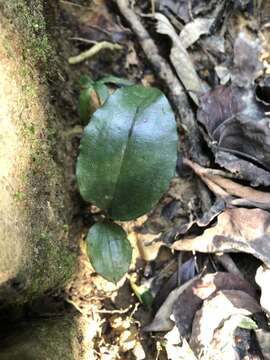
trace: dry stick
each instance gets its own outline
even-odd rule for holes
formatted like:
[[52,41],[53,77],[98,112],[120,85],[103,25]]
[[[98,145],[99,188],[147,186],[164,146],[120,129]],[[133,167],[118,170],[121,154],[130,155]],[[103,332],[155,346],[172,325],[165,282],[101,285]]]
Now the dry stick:
[[193,112],[190,107],[187,96],[180,82],[171,70],[170,66],[160,55],[157,47],[135,13],[129,8],[128,0],[115,0],[118,6],[120,11],[124,17],[129,23],[133,31],[137,36],[141,46],[145,53],[154,70],[162,81],[165,83],[168,90],[168,94],[177,111],[177,112],[180,117],[181,121],[179,125],[185,130],[187,134],[186,144],[184,151],[197,162],[206,166],[207,160],[202,151],[199,131]]
[[69,64],[76,64],[81,62],[94,56],[101,51],[105,49],[114,50],[122,50],[123,47],[121,45],[112,43],[106,41],[102,41],[102,42],[97,43],[92,47],[76,56],[70,57],[68,60]]

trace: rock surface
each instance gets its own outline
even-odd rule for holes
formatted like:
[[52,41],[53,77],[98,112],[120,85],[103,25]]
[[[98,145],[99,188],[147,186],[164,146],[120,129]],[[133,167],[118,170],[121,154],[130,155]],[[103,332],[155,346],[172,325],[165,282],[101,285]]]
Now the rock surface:
[[48,102],[49,97],[43,75],[37,69],[37,64],[45,67],[50,50],[43,13],[42,1],[10,0],[0,1],[0,194],[0,308],[10,305],[23,303],[31,300],[54,288],[63,286],[74,270],[75,258],[70,249],[71,238],[69,233],[73,204],[65,183],[64,169],[54,161],[57,127],[57,117]]
[[12,331],[12,335],[8,335],[1,343],[0,360],[6,360],[58,360],[62,359],[69,360],[76,360],[81,359],[79,339],[80,335],[76,329],[74,319],[66,317],[66,318],[47,319],[47,320],[42,319],[16,325],[16,330]]

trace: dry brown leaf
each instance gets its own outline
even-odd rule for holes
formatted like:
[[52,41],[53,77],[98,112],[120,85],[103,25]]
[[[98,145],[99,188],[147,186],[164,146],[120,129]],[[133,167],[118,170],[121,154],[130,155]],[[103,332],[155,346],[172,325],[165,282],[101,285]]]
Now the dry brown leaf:
[[264,360],[270,360],[270,332],[266,331],[262,329],[259,329],[255,331],[257,340],[259,344],[261,351],[263,355]]
[[220,290],[240,290],[247,293],[251,296],[255,296],[255,291],[248,282],[233,274],[224,272],[218,272],[214,274],[208,274],[192,283],[176,300],[173,306],[173,314],[179,331],[182,336],[186,336],[190,334],[193,320],[195,314],[205,299],[206,299],[214,293]]
[[270,266],[270,214],[264,210],[258,209],[234,208],[230,209],[228,208],[217,217],[217,224],[208,229],[206,229],[202,235],[191,238],[186,238],[177,241],[171,245],[172,249],[180,251],[196,251],[206,253],[229,252],[245,252],[253,255],[262,261],[268,266]]
[[164,14],[156,13],[155,17],[157,21],[157,32],[162,34],[167,35],[171,38],[172,42],[172,47],[171,51],[170,56],[171,61],[175,69],[177,74],[190,96],[197,105],[199,104],[198,98],[198,94],[202,94],[205,90],[204,85],[196,72],[191,58],[186,49],[183,45],[176,32],[174,28],[166,16],[162,15]]
[[154,320],[147,326],[143,330],[149,332],[154,331],[168,331],[172,329],[174,325],[174,323],[170,318],[170,317],[172,313],[173,306],[175,302],[182,293],[192,284],[199,278],[198,276],[184,284],[178,288],[177,288],[170,293],[166,300],[160,308],[155,316]]
[[215,20],[215,18],[209,18],[197,17],[196,19],[189,23],[185,25],[181,32],[179,36],[179,38],[185,48],[187,48],[194,44],[200,37],[202,35],[209,34],[211,27],[213,24]]
[[214,336],[215,330],[221,326],[223,321],[234,315],[250,315],[261,311],[260,307],[253,297],[242,291],[236,290],[222,290],[205,300],[203,306],[196,314],[193,323],[192,333],[190,341],[190,345],[195,354],[204,360],[209,359],[209,353],[211,350],[211,342]]
[[263,309],[270,315],[270,302],[269,293],[270,275],[270,269],[266,267],[262,266],[260,266],[257,270],[255,278],[256,283],[260,286],[261,290],[261,294],[260,303]]
[[187,159],[184,159],[184,163],[192,168],[194,172],[198,175],[215,194],[225,199],[231,196],[236,196],[244,199],[250,202],[258,205],[258,207],[269,208],[270,206],[270,193],[265,192],[253,189],[252,187],[242,185],[230,179],[216,174],[216,169],[204,168],[197,164]]

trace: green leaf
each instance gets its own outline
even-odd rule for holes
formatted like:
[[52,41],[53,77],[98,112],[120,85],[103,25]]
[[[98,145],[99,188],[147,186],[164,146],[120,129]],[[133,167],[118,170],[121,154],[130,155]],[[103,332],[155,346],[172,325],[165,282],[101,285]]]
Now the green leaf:
[[120,226],[113,223],[97,223],[90,228],[86,241],[87,243],[87,254],[95,270],[101,275],[108,280],[115,283],[119,281],[128,270],[131,261],[132,253],[132,249],[126,235],[125,231]]
[[175,172],[177,153],[177,131],[173,112],[166,98],[161,91],[155,88],[146,88],[140,85],[134,85],[116,90],[109,98],[104,105],[94,113],[89,124],[85,129],[82,137],[76,171],[80,193],[85,200],[93,203],[107,212],[113,219],[128,220],[135,218],[149,212],[161,197],[168,187],[169,183]]
[[85,124],[89,121],[91,114],[94,111],[91,111],[91,96],[95,91],[94,86],[89,84],[89,86],[81,90],[79,100],[79,115],[84,124]]
[[108,84],[112,84],[122,86],[129,86],[134,85],[134,82],[124,78],[117,77],[112,75],[109,75],[104,77],[98,81],[99,83]]
[[138,286],[131,278],[130,280],[130,285],[139,301],[144,305],[150,310],[154,299],[150,289],[142,285]]
[[243,329],[254,330],[258,328],[258,326],[254,320],[246,316],[242,316],[242,317],[239,322],[238,327],[243,328]]
[[94,86],[96,93],[99,99],[101,105],[103,105],[108,98],[109,96],[109,92],[107,86],[102,83],[98,82],[94,84]]

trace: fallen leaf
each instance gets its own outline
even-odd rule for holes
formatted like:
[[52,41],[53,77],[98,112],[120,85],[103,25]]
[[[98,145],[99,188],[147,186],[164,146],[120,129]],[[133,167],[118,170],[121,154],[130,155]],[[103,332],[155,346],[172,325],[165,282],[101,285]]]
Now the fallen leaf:
[[170,317],[172,313],[173,305],[177,298],[193,283],[198,279],[198,276],[172,291],[169,295],[166,300],[160,308],[155,316],[154,320],[148,325],[142,329],[147,332],[156,331],[168,331],[172,329],[174,324],[174,323],[170,318]]
[[181,32],[179,36],[179,38],[185,48],[187,48],[194,44],[200,37],[202,35],[209,34],[211,26],[213,25],[215,19],[213,18],[201,18],[199,17],[185,25]]
[[242,185],[230,179],[220,175],[216,175],[220,172],[214,169],[204,168],[197,164],[185,158],[184,163],[192,168],[197,175],[204,181],[211,191],[212,191],[217,195],[226,200],[231,196],[236,196],[244,199],[258,207],[265,208],[269,208],[270,200],[270,193],[265,192],[257,190],[247,186]]
[[269,119],[267,115],[270,109],[269,103],[260,99],[258,93],[264,89],[264,100],[268,93],[264,87],[259,88],[253,83],[262,69],[262,63],[258,60],[260,48],[257,40],[253,39],[248,33],[242,31],[239,33],[234,45],[234,67],[230,72],[232,80],[232,84],[228,86],[218,86],[213,90],[206,93],[200,98],[200,107],[197,113],[198,120],[205,128],[209,137],[207,141],[215,156],[215,161],[220,165],[233,173],[240,175],[242,179],[251,181],[253,186],[263,185],[268,186],[270,182],[268,169],[270,171],[270,144],[269,140],[270,136]]
[[197,15],[208,13],[215,9],[218,2],[218,0],[181,0],[177,1],[173,0],[156,0],[158,6],[160,11],[167,13],[172,13],[178,17],[179,17],[186,23],[192,20],[192,16],[199,16]]
[[243,87],[247,87],[254,83],[255,80],[258,76],[262,70],[262,64],[259,60],[259,56],[261,50],[258,38],[257,38],[249,32],[245,31],[240,31],[234,43],[234,69],[232,75],[232,82],[236,85]]
[[198,279],[189,286],[175,301],[173,307],[173,313],[180,335],[185,337],[191,334],[192,322],[195,314],[202,304],[204,300],[219,290],[240,290],[247,293],[251,296],[255,296],[255,291],[249,283],[240,277],[230,273],[222,272],[218,272],[213,274],[208,274]]
[[190,56],[179,38],[172,25],[167,18],[163,14],[157,13],[155,17],[157,21],[157,32],[162,34],[167,35],[171,38],[172,42],[172,46],[170,56],[171,61],[175,69],[177,74],[193,101],[198,105],[198,95],[199,95],[205,92],[205,89],[202,82],[196,72]]
[[229,209],[228,207],[224,212],[217,216],[217,223],[210,228],[205,230],[203,234],[199,236],[191,238],[186,238],[177,241],[171,245],[172,249],[180,251],[197,251],[205,253],[228,252],[245,252],[253,255],[262,261],[268,266],[270,266],[270,214],[264,210],[258,209],[235,208]]
[[167,357],[170,360],[197,360],[197,359],[186,340],[181,341],[181,338],[176,326],[173,326],[175,327],[164,336],[165,342],[164,346],[165,346]]
[[255,278],[256,283],[260,286],[261,290],[261,294],[260,303],[263,309],[270,315],[270,303],[269,292],[270,274],[270,269],[266,267],[262,266],[260,266],[257,270]]
[[260,347],[261,351],[263,355],[264,360],[270,360],[270,332],[262,329],[259,329],[255,331],[256,337]]
[[239,354],[237,350],[237,345],[239,341],[236,343],[235,338],[235,333],[237,328],[249,330],[254,330],[258,328],[257,324],[250,318],[246,316],[240,314],[236,314],[224,320],[222,327],[216,329],[214,332],[213,338],[209,347],[207,348],[205,356],[201,359],[209,360],[213,360],[217,359],[222,360],[232,359],[239,360]]
[[253,297],[243,291],[235,290],[220,290],[204,301],[202,308],[197,312],[193,321],[192,333],[191,338],[189,343],[194,353],[204,360],[209,359],[208,355],[211,348],[211,342],[215,334],[215,330],[219,328],[223,321],[234,315],[242,315],[247,316],[261,311],[261,309]]
[[[197,273],[197,268],[196,257],[194,256],[188,260],[181,265],[180,270],[177,268],[175,272],[165,281],[163,283],[156,295],[154,299],[153,305],[153,309],[156,313],[165,301],[168,296],[174,289],[178,287],[179,283],[181,285],[187,282],[195,277]],[[153,288],[153,283],[152,286]]]

